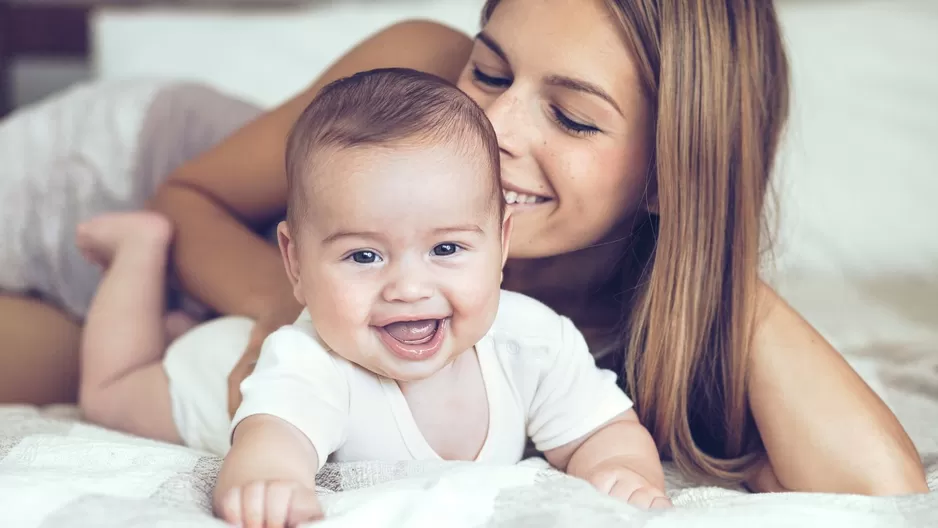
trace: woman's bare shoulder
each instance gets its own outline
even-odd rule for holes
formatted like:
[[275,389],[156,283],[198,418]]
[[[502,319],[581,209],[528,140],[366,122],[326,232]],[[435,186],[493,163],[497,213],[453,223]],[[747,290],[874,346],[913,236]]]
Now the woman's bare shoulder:
[[373,67],[407,67],[434,74],[453,82],[457,80],[469,57],[473,42],[469,36],[453,28],[437,22],[426,20],[407,20],[390,26],[363,42],[359,47],[363,52],[366,47],[375,55],[372,59],[381,64]]
[[184,165],[170,176],[167,188],[182,187],[199,192],[248,223],[266,222],[282,212],[286,201],[286,181],[283,161],[287,136],[296,119],[324,86],[337,79],[370,69],[392,67],[412,68],[434,74],[452,81],[456,80],[467,61],[473,41],[466,35],[445,25],[425,20],[412,20],[397,23],[370,36],[337,60],[306,89],[281,105],[263,114],[209,151]]

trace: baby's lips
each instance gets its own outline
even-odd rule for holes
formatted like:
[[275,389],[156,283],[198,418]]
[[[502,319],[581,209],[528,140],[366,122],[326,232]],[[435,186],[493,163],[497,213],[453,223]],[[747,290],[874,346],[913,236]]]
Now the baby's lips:
[[432,337],[439,327],[439,320],[435,319],[426,319],[428,320],[407,321],[395,322],[382,327],[390,336],[399,341],[405,343],[421,342]]

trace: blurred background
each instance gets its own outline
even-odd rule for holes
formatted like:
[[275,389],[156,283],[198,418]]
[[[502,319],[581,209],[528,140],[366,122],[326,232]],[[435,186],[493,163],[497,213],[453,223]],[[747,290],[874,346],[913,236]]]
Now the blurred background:
[[308,84],[329,62],[369,34],[393,22],[409,18],[431,18],[472,33],[477,29],[482,0],[0,0],[0,112],[5,113],[13,108],[36,101],[71,84],[93,78],[110,79],[144,77],[160,77],[205,80],[260,104],[275,104]]

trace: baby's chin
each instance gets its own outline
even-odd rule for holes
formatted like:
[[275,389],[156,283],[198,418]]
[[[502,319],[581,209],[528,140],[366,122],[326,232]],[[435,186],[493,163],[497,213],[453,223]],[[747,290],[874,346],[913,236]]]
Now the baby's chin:
[[443,350],[433,357],[422,361],[408,361],[394,357],[389,351],[381,350],[382,357],[376,361],[373,357],[368,361],[356,361],[352,358],[345,358],[361,367],[381,377],[402,383],[415,383],[429,379],[450,365],[458,356]]
[[442,370],[449,362],[440,362],[435,360],[430,360],[401,365],[384,365],[373,368],[367,368],[372,372],[386,378],[402,383],[413,383],[423,381],[430,378]]
[[347,360],[376,375],[402,383],[410,383],[419,382],[432,377],[448,367],[466,352],[472,350],[475,343],[466,344],[466,336],[456,336],[449,334],[438,352],[430,357],[420,360],[409,360],[398,357],[383,344],[377,340],[370,342],[366,345],[352,346],[348,349],[363,351],[368,350],[365,354],[354,357],[343,354],[339,354]]

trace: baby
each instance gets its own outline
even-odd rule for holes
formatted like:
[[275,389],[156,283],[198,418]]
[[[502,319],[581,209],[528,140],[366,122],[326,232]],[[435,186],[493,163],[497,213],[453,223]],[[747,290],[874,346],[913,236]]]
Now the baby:
[[242,384],[243,401],[232,421],[227,420],[224,379],[246,344],[250,321],[226,317],[192,329],[170,345],[162,361],[166,338],[162,322],[164,276],[171,231],[165,219],[148,213],[101,217],[79,227],[79,242],[87,255],[108,269],[88,316],[83,353],[82,406],[90,420],[133,433],[227,454],[214,493],[215,510],[225,521],[248,526],[292,526],[321,516],[314,477],[326,461],[459,459],[512,465],[521,459],[528,437],[554,467],[591,482],[598,490],[642,507],[668,506],[662,470],[651,436],[640,423],[612,373],[597,368],[583,338],[571,322],[535,300],[499,289],[511,227],[500,185],[498,144],[483,111],[461,91],[437,78],[414,71],[395,69],[360,73],[327,86],[298,119],[289,138],[286,156],[288,199],[287,218],[278,228],[279,247],[296,299],[306,308],[295,323],[268,336],[254,371]]

